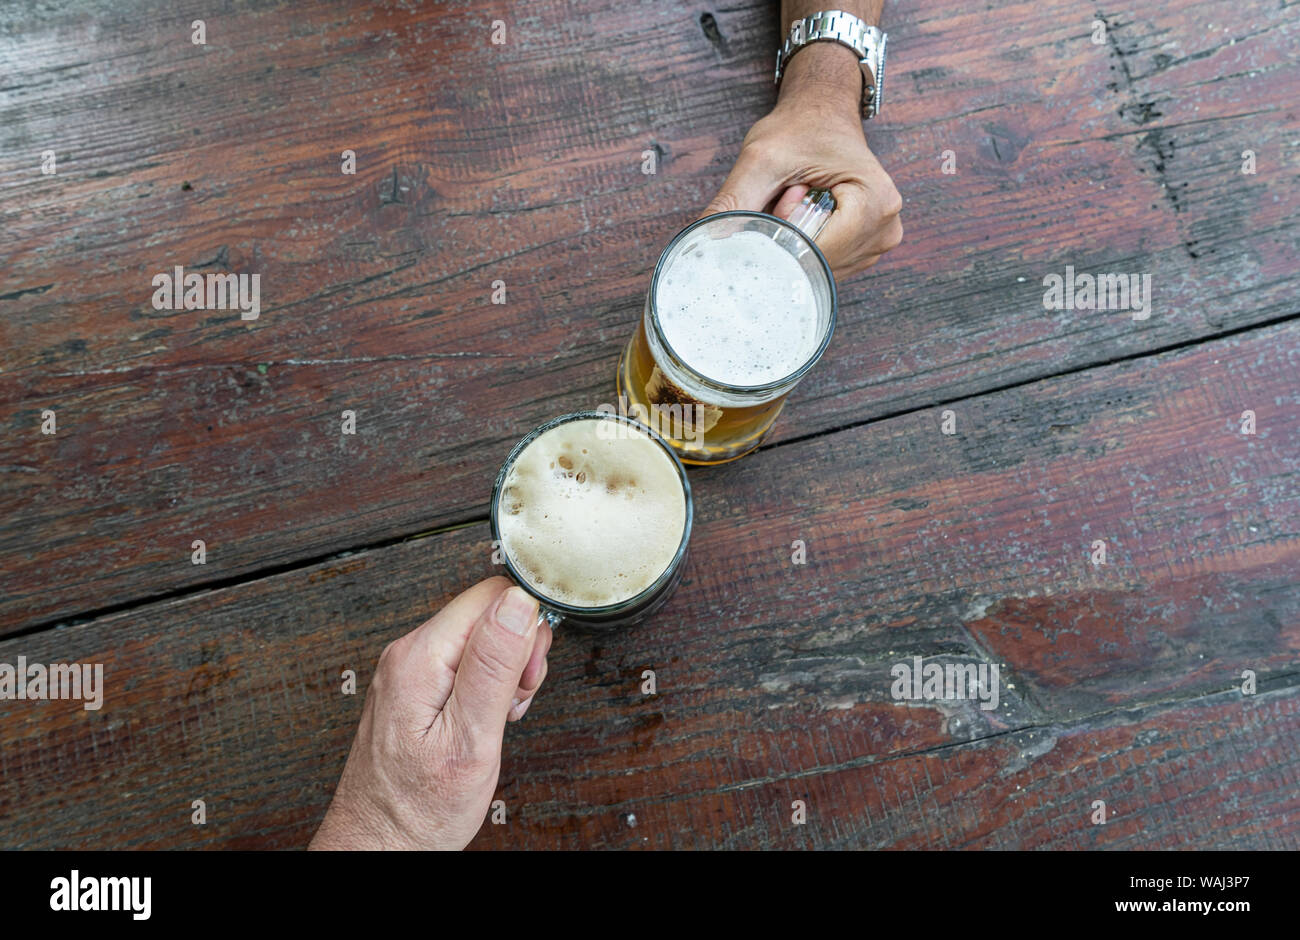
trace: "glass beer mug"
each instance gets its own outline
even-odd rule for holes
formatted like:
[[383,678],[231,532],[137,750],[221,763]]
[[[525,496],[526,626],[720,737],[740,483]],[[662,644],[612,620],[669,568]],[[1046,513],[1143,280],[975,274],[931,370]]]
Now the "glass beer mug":
[[561,623],[592,628],[628,627],[649,618],[667,599],[681,578],[692,526],[693,504],[685,469],[670,447],[654,431],[628,418],[597,410],[560,416],[534,429],[513,448],[499,472],[492,492],[490,520],[493,542],[510,577],[539,601],[540,611],[554,628]]
[[827,349],[837,315],[836,285],[829,266],[814,240],[835,205],[829,191],[813,190],[788,221],[765,213],[741,210],[718,213],[692,223],[677,234],[662,253],[653,274],[641,324],[621,356],[617,376],[620,411],[656,430],[687,464],[705,465],[730,461],[755,450],[780,412],[786,397]]

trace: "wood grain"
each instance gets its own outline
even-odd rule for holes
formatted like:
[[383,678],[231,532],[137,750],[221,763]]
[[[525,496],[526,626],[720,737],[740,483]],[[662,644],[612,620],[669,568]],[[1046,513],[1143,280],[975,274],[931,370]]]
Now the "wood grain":
[[[871,423],[692,474],[698,514],[684,583],[651,625],[600,636],[559,630],[546,685],[523,722],[508,729],[500,789],[512,822],[482,832],[483,847],[1300,847],[1295,787],[1300,664],[1300,397],[1295,386],[1300,325],[1290,323],[968,399],[954,406],[957,434],[941,434],[938,408]],[[0,643],[0,660],[103,662],[109,686],[103,709],[87,713],[74,702],[0,702],[0,847],[163,847],[286,848],[304,846],[325,808],[351,740],[362,697],[341,695],[341,671],[354,668],[364,689],[382,647],[492,569],[486,524],[481,523]],[[996,711],[969,700],[901,702],[891,696],[891,666],[918,656],[935,663],[1000,664],[1002,694]],[[788,824],[794,799],[807,801],[809,825]],[[207,801],[208,825],[190,825],[193,799]],[[1242,408],[1257,411],[1256,435],[1240,433]],[[1096,538],[1108,542],[1107,565],[1089,559]],[[656,672],[657,695],[640,694],[644,670]],[[1090,822],[1096,799],[1113,814],[1104,826]],[[1255,696],[1240,693],[1244,670],[1258,676]],[[792,564],[793,541],[806,542],[807,565]]]
[[[502,449],[544,418],[611,399],[617,352],[632,329],[657,251],[717,190],[750,123],[770,108],[774,5],[755,0],[716,10],[712,39],[690,4],[442,3],[422,7],[222,5],[185,1],[20,8],[7,13],[0,104],[0,634],[218,584],[480,517]],[[1279,319],[1296,312],[1298,74],[1290,66],[1298,26],[1279,4],[1161,0],[1132,15],[1107,15],[1108,41],[1091,42],[1093,12],[1059,0],[973,9],[955,0],[889,3],[891,95],[869,141],[905,196],[906,243],[869,275],[844,285],[840,326],[828,356],[796,393],[772,439],[779,442]],[[173,267],[260,274],[263,312],[249,323],[232,311],[154,311],[150,277]],[[1153,316],[1043,310],[1042,278],[1071,264],[1081,271],[1152,274]],[[42,410],[57,412],[58,435],[39,433]],[[340,435],[340,413],[357,412],[357,436]],[[208,543],[207,565],[189,563],[193,539]],[[208,45],[190,43],[192,20],[206,20]],[[57,152],[58,174],[38,172],[43,150]],[[356,176],[339,172],[343,149],[357,152]],[[1258,153],[1258,174],[1239,172],[1244,149]],[[491,45],[492,21],[507,23],[507,43]],[[658,173],[640,172],[645,151],[658,154]],[[508,303],[491,303],[493,282],[505,282]],[[940,171],[950,149],[958,172]]]
[[[562,772],[520,768],[503,779],[498,797],[508,804],[507,825],[485,824],[472,849],[602,848],[697,849],[1295,849],[1300,842],[1296,818],[1297,733],[1300,729],[1300,700],[1293,687],[1244,699],[1238,693],[1225,693],[1173,707],[1150,707],[1064,725],[1054,725],[880,759],[845,754],[826,766],[802,766],[790,759],[776,773],[709,785],[689,777],[666,794],[661,787],[669,775],[605,777],[594,799],[566,794]],[[795,800],[803,804],[805,823],[794,824]],[[787,756],[804,742],[794,737],[780,752]],[[658,745],[653,735],[641,747]]]

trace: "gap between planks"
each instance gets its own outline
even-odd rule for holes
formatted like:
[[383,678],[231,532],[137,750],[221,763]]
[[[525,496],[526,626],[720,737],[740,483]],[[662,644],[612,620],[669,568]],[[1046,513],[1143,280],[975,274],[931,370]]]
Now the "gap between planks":
[[[37,622],[6,634],[4,641],[55,629],[83,625],[103,617],[162,603],[227,589],[308,568],[313,566],[386,548],[408,541],[426,538],[488,522],[487,506],[473,515],[434,529],[403,533],[359,545],[352,546],[197,584],[139,597],[51,620]],[[763,445],[761,450],[772,450],[860,428],[933,409],[976,400],[1004,392],[1120,364],[1159,356],[1296,321],[1300,316],[1298,311],[1246,325],[1144,351],[1115,356],[1108,359],[995,386],[974,393],[885,412],[875,416]]]

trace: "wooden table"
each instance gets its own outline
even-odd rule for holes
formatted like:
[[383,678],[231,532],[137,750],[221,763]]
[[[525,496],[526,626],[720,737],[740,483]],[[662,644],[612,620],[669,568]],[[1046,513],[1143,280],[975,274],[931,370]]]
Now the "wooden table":
[[[1278,2],[1161,0],[1105,17],[1099,44],[1089,8],[1062,0],[979,7],[955,0],[891,0],[889,103],[868,139],[905,198],[906,241],[876,269],[842,284],[839,327],[827,356],[794,394],[767,446],[736,464],[692,471],[697,523],[684,584],[652,625],[598,638],[560,630],[545,687],[523,722],[508,729],[500,785],[509,824],[484,826],[475,848],[1300,847],[1300,392],[1300,187],[1300,21]],[[657,252],[716,192],[749,125],[771,106],[776,5],[752,0],[718,8],[667,2],[248,5],[151,2],[11,9],[0,46],[0,519],[0,661],[104,663],[105,703],[0,701],[0,846],[301,848],[316,828],[343,764],[364,697],[340,692],[348,668],[364,691],[382,647],[493,570],[486,517],[491,480],[511,444],[545,418],[612,400],[617,354],[634,327]],[[261,312],[153,309],[151,277],[173,269],[261,274]],[[1152,313],[1044,309],[1045,276],[1076,272],[1150,274]],[[1001,703],[895,699],[891,668],[915,662],[1000,666]],[[342,411],[356,411],[356,435],[341,435]]]

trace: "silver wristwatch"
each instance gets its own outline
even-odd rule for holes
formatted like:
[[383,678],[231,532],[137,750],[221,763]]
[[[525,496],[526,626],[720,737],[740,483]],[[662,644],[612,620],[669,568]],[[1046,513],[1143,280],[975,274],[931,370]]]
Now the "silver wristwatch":
[[863,76],[862,117],[869,120],[880,112],[883,95],[887,34],[857,17],[844,11],[823,11],[793,22],[788,36],[777,54],[775,81],[779,85],[783,70],[793,55],[805,45],[820,41],[834,41],[849,47],[857,55]]

